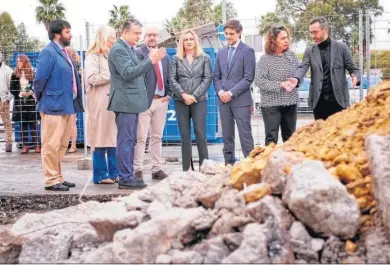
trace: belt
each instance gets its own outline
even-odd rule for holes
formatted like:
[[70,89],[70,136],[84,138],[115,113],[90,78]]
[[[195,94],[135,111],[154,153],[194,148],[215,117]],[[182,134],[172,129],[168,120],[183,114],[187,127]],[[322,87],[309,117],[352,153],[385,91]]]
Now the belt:
[[154,99],[158,99],[163,98],[163,96],[155,95],[154,94]]

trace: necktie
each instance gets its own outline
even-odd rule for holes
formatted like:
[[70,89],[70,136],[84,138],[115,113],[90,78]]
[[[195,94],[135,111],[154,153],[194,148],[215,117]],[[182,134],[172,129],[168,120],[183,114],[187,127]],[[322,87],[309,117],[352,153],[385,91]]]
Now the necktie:
[[163,89],[163,81],[161,71],[159,65],[159,63],[155,63],[157,64],[154,64],[154,66],[157,78],[157,82],[159,90],[162,91]]
[[232,59],[233,55],[233,54],[235,47],[229,47],[228,54],[228,68],[230,69]]
[[64,53],[68,61],[71,65],[73,77],[73,98],[75,99],[77,96],[77,84],[76,80],[75,71],[72,61],[70,58],[69,54],[68,53],[65,49],[62,49],[62,50]]

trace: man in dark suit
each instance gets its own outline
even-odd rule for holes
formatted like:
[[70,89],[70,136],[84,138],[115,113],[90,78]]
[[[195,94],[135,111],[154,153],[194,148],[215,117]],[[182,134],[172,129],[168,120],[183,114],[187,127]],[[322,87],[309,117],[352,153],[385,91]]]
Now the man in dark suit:
[[142,25],[137,19],[129,19],[124,24],[122,28],[122,36],[114,45],[110,51],[108,59],[111,79],[110,82],[110,93],[108,110],[115,112],[118,130],[117,145],[117,162],[119,174],[119,189],[141,189],[147,186],[143,180],[135,177],[134,170],[134,148],[137,142],[138,114],[148,110],[148,99],[144,75],[146,73],[153,68],[153,65],[159,62],[166,54],[166,49],[152,49],[147,59],[140,62],[135,53],[134,47],[139,40],[142,33]]
[[315,43],[315,45],[306,49],[302,62],[295,74],[294,78],[291,78],[288,83],[293,87],[299,86],[298,80],[302,80],[309,68],[311,69],[311,81],[309,97],[309,105],[313,110],[315,119],[321,119],[325,120],[330,116],[346,108],[350,105],[349,93],[347,85],[345,73],[347,69],[352,78],[352,86],[354,87],[359,84],[360,76],[359,68],[354,64],[352,56],[348,48],[345,44],[330,38],[328,32],[328,22],[323,18],[312,19],[309,28],[310,32]]
[[247,157],[254,147],[254,145],[251,128],[251,113],[252,99],[250,87],[254,79],[256,62],[254,50],[240,41],[241,35],[243,28],[241,24],[238,20],[228,20],[223,28],[229,45],[219,50],[216,60],[215,69],[213,77],[215,90],[219,97],[219,107],[224,143],[223,151],[225,160],[225,164],[234,164],[236,160],[235,155],[235,121],[237,124],[243,155]]
[[[135,148],[135,160],[134,162],[135,174],[137,178],[142,178],[143,165],[144,159],[146,141],[148,137],[148,133],[150,128],[150,152],[152,168],[152,179],[161,180],[167,177],[167,175],[162,169],[161,157],[162,141],[162,136],[166,120],[166,115],[168,108],[169,101],[171,100],[169,89],[168,80],[169,67],[170,63],[167,55],[145,74],[145,78],[148,97],[148,109],[145,111],[139,114],[139,118],[137,134],[137,144]],[[159,30],[154,27],[146,29],[144,42],[146,43],[136,50],[137,57],[142,61],[149,56],[150,50],[157,48],[159,36]]]
[[44,173],[46,190],[61,191],[68,191],[70,187],[75,187],[75,184],[65,181],[61,169],[61,161],[67,151],[72,128],[72,115],[78,112],[83,112],[82,89],[76,66],[71,57],[64,48],[70,45],[70,41],[72,37],[70,24],[66,21],[62,20],[56,20],[51,23],[48,31],[50,42],[40,53],[38,58],[34,83],[34,91],[36,99],[38,102],[38,110],[41,115],[42,159],[42,166]]

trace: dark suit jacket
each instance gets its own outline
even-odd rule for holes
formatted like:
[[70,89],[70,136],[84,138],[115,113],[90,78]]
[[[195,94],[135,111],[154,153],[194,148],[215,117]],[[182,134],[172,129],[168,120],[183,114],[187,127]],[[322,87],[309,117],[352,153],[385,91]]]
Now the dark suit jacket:
[[[223,90],[225,91],[229,91],[233,94],[233,98],[231,102],[232,107],[243,107],[252,105],[252,99],[250,87],[254,80],[255,73],[256,61],[254,50],[242,42],[240,42],[233,56],[230,69],[228,69],[228,46],[221,48],[218,53],[216,59],[214,75],[213,74],[214,85],[217,95],[219,91]],[[224,104],[219,98],[219,105]]]
[[183,101],[181,94],[185,92],[186,93],[195,97],[198,101],[207,100],[207,92],[209,88],[212,81],[212,68],[210,58],[206,53],[194,59],[191,66],[186,59],[182,60],[177,56],[174,57],[172,63],[169,76],[171,88],[171,90],[174,94],[174,99]]
[[[147,72],[146,71],[145,78],[146,83],[148,98],[148,109],[151,106],[155,92],[157,84],[157,78],[155,68],[153,67],[152,69]],[[171,97],[171,94],[169,90],[169,86],[168,77],[170,64],[168,56],[166,56],[161,60],[163,71],[163,76],[165,92],[164,96],[168,96],[167,95]],[[142,61],[148,58],[150,52],[147,46],[146,45],[142,45],[142,46],[136,49],[136,53],[141,62]]]
[[141,113],[148,109],[148,99],[144,74],[153,68],[152,61],[148,58],[141,62],[139,60],[135,54],[124,40],[120,39],[113,45],[109,53],[108,60],[110,75],[110,93],[108,110],[113,112],[134,113]]
[[[57,44],[52,41],[39,53],[34,83],[34,91],[38,105],[38,111],[46,114],[55,115],[66,115],[73,114],[76,112],[83,112],[82,89],[76,66],[73,61],[69,62],[64,53]],[[77,97],[73,100],[73,76],[71,62],[73,65],[74,73],[76,78],[77,88]]]
[[[360,72],[358,67],[354,64],[352,56],[347,46],[343,43],[332,39],[331,42],[330,67],[330,73],[332,85],[336,100],[342,107],[346,108],[350,105],[349,92],[347,86],[346,75],[345,71],[348,70],[349,74],[354,74],[360,81]],[[318,45],[315,45],[306,49],[301,65],[298,68],[294,77],[302,81],[310,66],[311,70],[311,81],[309,95],[309,105],[311,108],[315,108],[317,104],[321,94],[323,82],[323,71],[320,51]]]

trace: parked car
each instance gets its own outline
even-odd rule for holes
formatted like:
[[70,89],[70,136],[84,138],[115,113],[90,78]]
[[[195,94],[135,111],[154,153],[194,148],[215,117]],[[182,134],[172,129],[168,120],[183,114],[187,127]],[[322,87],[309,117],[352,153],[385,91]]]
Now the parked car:
[[[366,97],[368,88],[374,86],[379,83],[383,81],[382,80],[379,76],[370,75],[369,81],[370,79],[370,83],[368,86],[368,80],[367,75],[363,75],[361,84],[363,89],[363,93],[362,98]],[[350,101],[351,105],[356,103],[360,101],[360,87],[352,88],[352,81],[350,76],[348,76],[347,79],[348,89],[349,87]]]

